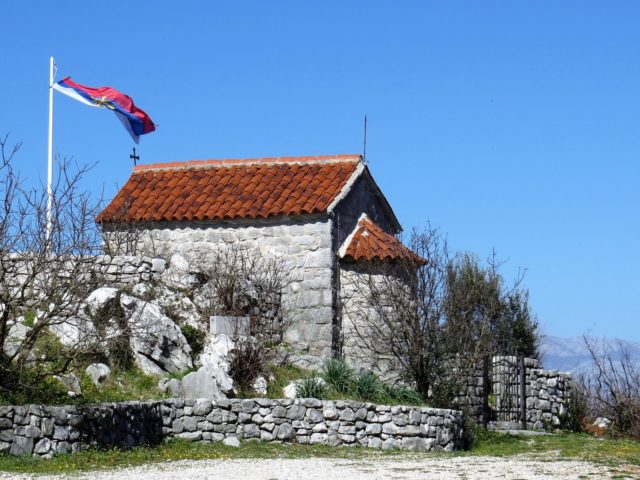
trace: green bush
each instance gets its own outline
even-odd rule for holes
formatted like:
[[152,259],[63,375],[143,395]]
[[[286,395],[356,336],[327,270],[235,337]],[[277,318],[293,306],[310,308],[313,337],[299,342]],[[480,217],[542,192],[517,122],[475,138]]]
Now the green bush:
[[342,358],[335,358],[326,362],[323,368],[322,376],[327,385],[339,393],[347,393],[352,387],[354,379],[354,372]]
[[206,333],[200,329],[192,327],[191,325],[186,324],[181,326],[181,331],[188,343],[191,348],[192,352],[192,356],[194,359],[204,350]]
[[34,403],[41,404],[62,404],[68,402],[67,388],[60,382],[52,377],[42,377],[41,373],[34,370],[23,370],[19,372],[10,372],[6,378],[2,379],[2,387],[0,387],[0,404],[4,404],[21,405]]
[[367,371],[357,376],[353,383],[351,394],[356,398],[362,401],[377,401],[383,393],[383,388],[382,384],[378,378],[374,373]]
[[304,379],[297,387],[296,392],[296,396],[300,398],[312,398],[321,399],[325,398],[327,391],[327,386],[321,379],[313,377],[309,377]]

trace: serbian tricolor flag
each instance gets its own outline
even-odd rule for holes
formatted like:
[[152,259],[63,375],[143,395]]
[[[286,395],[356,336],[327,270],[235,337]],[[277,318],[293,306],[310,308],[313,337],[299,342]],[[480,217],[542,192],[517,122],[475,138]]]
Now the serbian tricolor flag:
[[79,101],[91,106],[109,109],[113,111],[132,137],[137,144],[140,136],[154,131],[156,127],[149,115],[135,105],[132,99],[128,96],[110,87],[105,87],[93,88],[81,85],[72,81],[70,77],[66,78],[52,85],[54,89]]

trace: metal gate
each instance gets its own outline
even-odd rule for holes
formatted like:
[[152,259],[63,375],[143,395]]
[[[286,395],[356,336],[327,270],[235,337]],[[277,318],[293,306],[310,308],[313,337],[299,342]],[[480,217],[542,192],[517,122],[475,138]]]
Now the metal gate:
[[526,370],[524,357],[508,356],[485,357],[483,372],[484,395],[483,400],[483,423],[485,427],[491,422],[497,422],[501,424],[510,424],[519,423],[521,429],[526,429]]

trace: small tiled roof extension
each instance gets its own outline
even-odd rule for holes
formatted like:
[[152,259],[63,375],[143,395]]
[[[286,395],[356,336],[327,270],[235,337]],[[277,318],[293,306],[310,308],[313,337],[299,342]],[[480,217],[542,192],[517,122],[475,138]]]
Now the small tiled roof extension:
[[404,245],[394,236],[386,232],[363,213],[358,222],[354,230],[346,239],[339,251],[339,257],[346,260],[359,261],[363,260],[368,261],[388,261],[403,260],[412,262],[419,265],[426,263],[426,261]]

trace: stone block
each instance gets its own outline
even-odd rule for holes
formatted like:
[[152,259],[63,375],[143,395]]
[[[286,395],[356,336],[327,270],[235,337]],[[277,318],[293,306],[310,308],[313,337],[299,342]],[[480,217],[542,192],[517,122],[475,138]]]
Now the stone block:
[[276,439],[280,440],[290,440],[292,439],[294,435],[294,431],[292,425],[288,423],[284,423],[280,425],[279,425],[277,429]]
[[193,407],[193,414],[200,416],[205,416],[209,414],[212,410],[212,404],[211,400],[205,399],[197,399],[197,400]]
[[379,435],[382,431],[382,425],[378,423],[372,423],[367,425],[365,430],[367,434],[372,435]]
[[401,448],[402,444],[401,441],[391,438],[389,438],[383,441],[381,446],[382,450],[386,450],[397,449]]
[[340,412],[339,419],[342,421],[353,422],[355,419],[355,412],[350,408],[346,408]]
[[213,334],[223,334],[231,336],[239,335],[244,336],[248,335],[250,330],[250,321],[249,317],[221,316],[210,316],[210,332]]
[[198,441],[202,439],[202,432],[184,432],[176,435],[177,438],[183,439],[191,441]]
[[248,424],[244,426],[244,438],[248,439],[253,438],[259,438],[260,436],[260,430],[258,426],[254,424]]
[[52,443],[50,442],[52,441],[47,438],[43,438],[35,445],[34,449],[34,453],[39,455],[43,455],[49,453],[51,449]]
[[412,437],[402,438],[402,448],[408,450],[419,452],[422,452],[426,450],[426,446],[424,441],[422,438]]
[[290,419],[291,420],[301,420],[304,418],[307,408],[301,405],[293,405],[291,406],[290,406],[287,412],[286,418]]
[[69,427],[55,426],[54,429],[53,438],[56,440],[67,440],[69,437]]
[[34,445],[34,439],[26,437],[15,435],[10,450],[10,454],[18,456],[26,455],[30,455],[33,453]]
[[398,432],[398,426],[392,422],[387,423],[383,424],[382,428],[382,432],[389,435],[396,435]]

